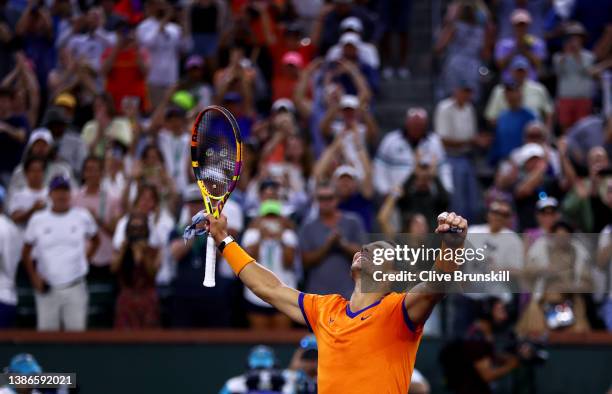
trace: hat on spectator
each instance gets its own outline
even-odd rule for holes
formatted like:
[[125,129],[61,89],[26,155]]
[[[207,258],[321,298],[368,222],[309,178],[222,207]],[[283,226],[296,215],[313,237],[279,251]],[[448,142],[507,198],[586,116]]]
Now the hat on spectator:
[[530,13],[527,10],[523,9],[517,9],[512,12],[510,19],[513,25],[522,23],[531,24],[532,20]]
[[345,109],[357,109],[359,106],[359,100],[357,96],[351,95],[343,95],[340,100],[340,108]]
[[68,118],[63,108],[57,107],[52,107],[47,110],[42,123],[46,126],[50,124],[55,124],[59,123],[64,124],[68,124],[69,122]]
[[546,197],[546,198],[538,200],[536,204],[536,208],[538,211],[542,211],[548,208],[553,208],[551,209],[557,210],[559,205],[557,199],[553,197]]
[[8,373],[27,374],[38,374],[42,373],[42,369],[36,360],[31,354],[25,353],[21,353],[16,355],[12,358],[8,367],[6,368]]
[[565,35],[570,36],[575,35],[584,36],[588,35],[584,27],[581,23],[577,22],[572,22],[567,25],[564,30]]
[[536,143],[530,143],[523,145],[520,149],[516,158],[518,166],[522,166],[530,159],[536,157],[542,158],[545,157],[545,152],[542,146]]
[[200,202],[202,199],[202,197],[200,189],[198,185],[194,183],[194,184],[187,185],[183,191],[183,201],[186,202]]
[[336,180],[343,176],[348,176],[354,179],[354,180],[358,180],[360,179],[360,175],[358,171],[352,166],[348,165],[342,165],[338,167],[337,167],[333,174],[333,179]]
[[42,140],[48,143],[46,144],[52,145],[54,141],[53,137],[51,133],[47,128],[42,127],[33,130],[28,140],[27,145],[28,147],[35,143],[36,141],[41,140]]
[[510,64],[510,68],[511,70],[515,70],[519,69],[528,70],[530,65],[529,61],[523,56],[518,55],[520,56],[515,56],[512,60]]
[[459,79],[456,85],[456,88],[460,90],[468,90],[472,91],[475,89],[474,88],[470,82],[466,79],[464,78],[460,78],[462,79]]
[[295,22],[287,24],[285,29],[286,33],[292,34],[299,34],[301,35],[303,31],[302,25],[298,22]]
[[356,32],[361,33],[363,30],[363,25],[360,19],[356,17],[353,16],[351,17],[346,18],[341,22],[340,27],[341,31],[347,31],[347,30]]
[[278,112],[283,110],[289,112],[295,112],[295,107],[293,103],[290,99],[286,98],[281,98],[279,99],[278,99],[273,103],[271,108],[272,112]]
[[358,46],[362,42],[360,37],[359,34],[352,32],[348,32],[343,34],[340,38],[339,42],[343,45],[350,44],[356,46]]
[[270,215],[281,216],[282,208],[282,204],[279,202],[281,201],[269,199],[261,202],[259,209],[259,216],[265,216]]
[[186,69],[190,69],[196,67],[202,67],[204,64],[204,60],[201,56],[197,55],[192,55],[187,58],[187,59],[185,63],[185,67]]
[[308,360],[316,360],[318,357],[318,349],[315,335],[310,334],[304,337],[300,341],[300,347],[303,351],[301,358]]
[[54,101],[54,105],[67,107],[73,109],[76,107],[76,101],[75,96],[69,93],[62,93],[56,97]]
[[0,186],[0,204],[3,204],[6,196],[6,190],[1,184]]
[[302,68],[304,63],[303,58],[301,54],[295,51],[289,51],[284,54],[282,58],[282,64],[291,65],[292,65],[298,68]]
[[276,188],[280,187],[280,183],[274,179],[272,178],[266,178],[260,182],[259,189],[260,192],[268,188]]
[[58,189],[65,189],[69,190],[70,188],[70,182],[68,178],[63,175],[56,175],[56,176],[52,178],[49,184],[49,189],[50,191]]
[[247,359],[247,364],[250,369],[269,369],[274,367],[276,363],[275,355],[273,349],[267,346],[260,345],[253,348],[250,352]]

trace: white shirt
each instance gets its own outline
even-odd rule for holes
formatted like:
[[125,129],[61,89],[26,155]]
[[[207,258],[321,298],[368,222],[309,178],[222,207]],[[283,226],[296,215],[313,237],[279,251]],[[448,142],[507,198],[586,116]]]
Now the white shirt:
[[96,235],[98,230],[97,224],[88,210],[79,207],[75,207],[64,213],[56,213],[50,210],[41,211],[36,213],[30,218],[24,235],[25,243],[35,246],[37,261],[37,269],[40,275],[52,286],[62,286],[85,276],[88,271],[88,264],[86,254],[86,250],[88,239]]
[[160,23],[157,19],[150,17],[141,22],[136,31],[137,39],[140,45],[144,47],[149,51],[150,59],[150,70],[148,76],[148,82],[152,84],[164,86],[169,86],[177,82],[179,74],[179,53],[181,42],[182,31],[180,26],[174,23],[168,23],[164,26],[163,31],[160,31]]
[[[39,190],[32,189],[26,185],[26,186],[15,191],[11,194],[8,203],[7,212],[11,215],[18,211],[28,211],[38,201],[43,201],[48,202],[48,191],[46,187]],[[25,229],[25,224],[19,226],[22,230]]]
[[74,58],[77,59],[83,58],[94,70],[99,71],[101,67],[101,58],[103,53],[107,48],[112,47],[116,44],[116,35],[101,28],[92,33],[78,34],[72,36],[69,40],[67,46]]
[[[283,245],[295,248],[299,242],[296,234],[293,230],[285,229],[281,236],[281,241],[277,240],[261,239],[261,234],[258,228],[250,228],[245,231],[242,240],[243,247],[248,247],[260,242],[258,263],[270,270],[285,284],[290,287],[296,288],[296,276],[293,269],[286,269],[283,265]],[[244,295],[247,300],[253,304],[265,307],[272,307],[255,295],[252,291],[245,287],[244,291]]]
[[476,134],[477,128],[476,114],[472,103],[467,103],[460,107],[454,98],[450,97],[441,101],[436,107],[434,119],[434,128],[436,133],[443,139],[460,142],[468,142],[472,140]]
[[159,146],[163,156],[165,167],[169,176],[173,179],[178,190],[183,190],[190,183],[188,174],[190,158],[190,141],[191,137],[188,133],[184,133],[177,135],[163,128],[159,133],[158,138]]
[[[539,119],[544,119],[546,115],[553,113],[553,104],[549,94],[545,86],[536,81],[527,80],[521,85],[522,99],[522,105],[533,112]],[[508,109],[508,104],[505,95],[505,89],[503,85],[499,84],[494,87],[485,110],[484,117],[490,121],[496,121],[502,111]]]
[[[403,130],[396,130],[387,134],[383,139],[380,144],[374,160],[373,173],[373,181],[375,189],[378,193],[385,195],[389,193],[395,186],[403,184],[412,173],[416,165],[416,153],[405,137]],[[452,177],[451,170],[445,162],[446,153],[439,136],[434,133],[428,133],[419,143],[417,148],[420,152],[423,158],[430,158],[435,157],[438,167],[438,175],[447,192],[452,192]]]
[[[606,273],[606,268],[603,269],[603,273],[595,273],[592,277],[596,280],[598,278],[609,278],[607,283],[602,287],[608,287],[606,290],[610,299],[612,299],[612,259],[609,260],[607,268],[608,272]],[[598,250],[601,250],[606,247],[609,246],[612,241],[612,225],[608,225],[600,232],[598,239]]]
[[15,283],[15,278],[18,265],[21,258],[22,244],[20,230],[7,216],[0,214],[0,302],[11,305],[17,305],[17,297]]

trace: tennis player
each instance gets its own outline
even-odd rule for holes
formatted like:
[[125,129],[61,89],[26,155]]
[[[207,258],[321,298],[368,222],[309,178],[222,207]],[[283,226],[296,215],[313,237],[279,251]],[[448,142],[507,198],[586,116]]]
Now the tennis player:
[[[372,264],[364,264],[370,257],[371,249],[383,245],[379,242],[367,245],[354,255],[351,272],[356,285],[349,301],[338,295],[323,295],[306,294],[285,285],[270,271],[259,264],[250,256],[228,235],[226,218],[221,215],[218,219],[208,215],[209,229],[223,255],[241,281],[259,297],[272,305],[295,321],[307,325],[316,337],[319,352],[318,365],[318,385],[320,394],[377,394],[384,393],[407,394],[424,324],[437,302],[444,298],[443,287],[425,281],[406,293],[395,293],[391,292],[367,293],[361,291],[360,276],[362,269]],[[443,252],[448,248],[462,247],[467,231],[467,221],[454,213],[444,212],[438,218],[437,233],[452,233],[443,238],[441,247]],[[447,272],[458,267],[454,263],[438,260],[435,264],[435,270]]]

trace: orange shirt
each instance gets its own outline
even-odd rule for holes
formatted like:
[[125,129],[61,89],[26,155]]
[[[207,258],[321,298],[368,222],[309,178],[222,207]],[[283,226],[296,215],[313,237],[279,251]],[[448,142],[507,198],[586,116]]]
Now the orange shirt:
[[328,295],[324,296],[300,293],[299,304],[307,324],[316,337],[318,349],[318,394],[407,394],[418,348],[422,335],[422,326],[415,327],[409,318],[404,303],[405,294],[393,293],[387,295],[375,303],[359,311],[350,311],[349,301],[338,295]]

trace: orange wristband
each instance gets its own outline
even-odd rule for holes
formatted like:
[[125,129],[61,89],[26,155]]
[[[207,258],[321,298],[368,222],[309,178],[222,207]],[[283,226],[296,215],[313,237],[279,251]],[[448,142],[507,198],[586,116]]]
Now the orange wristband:
[[253,257],[252,257],[234,241],[228,244],[223,250],[222,254],[236,275],[237,275],[249,264],[255,261]]

